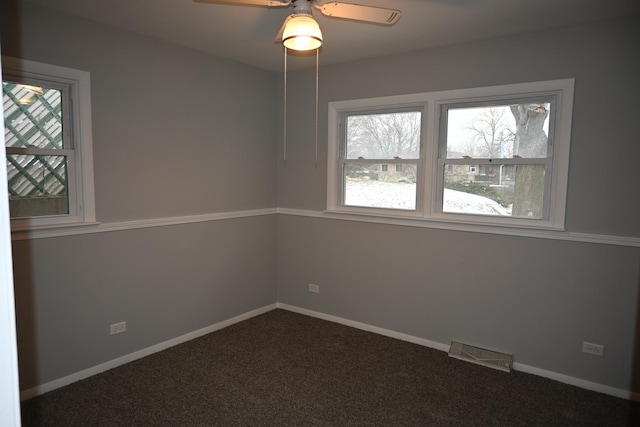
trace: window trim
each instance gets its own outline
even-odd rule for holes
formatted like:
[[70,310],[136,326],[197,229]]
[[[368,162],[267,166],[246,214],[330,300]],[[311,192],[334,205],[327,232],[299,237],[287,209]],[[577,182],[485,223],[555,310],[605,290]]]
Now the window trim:
[[[339,149],[338,169],[342,171],[345,166],[351,164],[363,164],[394,165],[396,169],[399,164],[415,165],[417,178],[416,187],[418,187],[423,175],[424,164],[422,160],[422,144],[420,144],[418,157],[412,158],[372,158],[368,159],[354,158],[348,158],[345,151],[346,147],[346,129],[340,129]],[[348,205],[344,204],[344,198],[343,189],[346,184],[343,180],[345,175],[341,172],[338,187],[339,194],[343,196],[338,201],[341,207],[350,211],[364,209],[375,211],[385,215],[398,211],[408,216],[415,216],[415,213],[420,210],[420,206],[422,202],[422,193],[416,189],[415,210],[407,209],[400,209],[381,207],[365,207],[354,205]],[[347,117],[351,115],[376,114],[381,112],[388,113],[396,113],[419,112],[421,115],[421,125],[420,123],[421,134],[424,130],[424,119],[425,113],[424,106],[420,104],[407,104],[399,106],[393,106],[382,110],[379,108],[359,110],[349,110],[347,114],[341,114],[339,118],[340,126],[342,126]]]
[[[327,213],[342,213],[428,221],[508,227],[559,230],[565,230],[565,218],[574,87],[574,78],[554,80],[413,94],[329,102],[328,111]],[[438,160],[440,136],[440,105],[445,104],[480,101],[489,99],[493,101],[541,96],[552,95],[557,96],[555,128],[553,138],[552,176],[548,198],[549,214],[547,219],[535,219],[444,213],[438,211]],[[421,161],[423,174],[417,183],[417,210],[408,212],[398,210],[343,206],[341,202],[339,159],[341,135],[340,118],[343,114],[361,111],[381,111],[421,105],[425,111],[423,119]]]
[[[425,104],[417,97],[414,101],[410,95],[379,98],[373,98],[382,102],[368,103],[368,99],[349,101],[339,101],[340,107],[336,109],[338,102],[329,102],[329,114],[328,118],[329,128],[327,204],[327,210],[334,212],[344,212],[360,214],[370,214],[379,216],[392,217],[420,218],[424,192],[419,190],[425,176],[423,157],[424,148],[421,143],[419,158],[415,159],[367,159],[362,161],[367,163],[390,164],[407,163],[416,164],[417,171],[416,194],[416,210],[351,206],[344,205],[341,198],[342,194],[341,188],[342,182],[342,167],[345,162],[358,162],[358,159],[341,159],[341,142],[346,131],[342,126],[342,116],[346,113],[364,113],[419,111],[422,113],[421,133],[424,133],[426,124],[426,113]],[[395,102],[387,103],[381,101],[391,98]],[[330,161],[335,158],[335,162]],[[333,177],[335,182],[331,182]]]
[[61,84],[68,87],[70,100],[72,104],[70,121],[71,125],[72,146],[56,152],[61,155],[65,154],[69,150],[73,150],[74,154],[67,159],[70,163],[73,159],[73,167],[68,167],[68,192],[69,214],[11,219],[11,225],[12,231],[23,231],[64,226],[96,224],[95,209],[91,112],[90,72],[6,56],[2,56],[2,69],[3,79],[26,80],[30,81],[37,80],[54,85]]

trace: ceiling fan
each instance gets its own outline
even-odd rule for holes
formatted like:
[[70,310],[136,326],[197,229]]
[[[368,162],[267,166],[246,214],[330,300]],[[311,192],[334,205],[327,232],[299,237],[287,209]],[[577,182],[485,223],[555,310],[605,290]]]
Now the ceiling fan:
[[319,26],[313,17],[312,10],[318,10],[327,17],[338,18],[388,26],[395,24],[401,16],[400,10],[334,1],[312,0],[192,0],[197,3],[206,3],[251,6],[276,7],[293,7],[293,12],[285,20],[275,40],[278,43],[282,43],[286,48],[300,51],[318,49],[322,44],[322,36]]
[[293,11],[285,20],[276,36],[275,43],[281,43],[285,47],[284,56],[285,60],[284,75],[284,132],[283,137],[284,147],[283,152],[286,165],[287,141],[287,72],[286,64],[287,49],[302,51],[316,50],[316,80],[315,139],[316,151],[315,156],[316,168],[318,163],[318,53],[323,41],[321,31],[312,14],[313,9],[319,10],[325,16],[388,26],[395,24],[402,14],[399,10],[336,1],[316,0],[192,0],[197,3],[208,3],[244,6],[281,7],[292,7]]

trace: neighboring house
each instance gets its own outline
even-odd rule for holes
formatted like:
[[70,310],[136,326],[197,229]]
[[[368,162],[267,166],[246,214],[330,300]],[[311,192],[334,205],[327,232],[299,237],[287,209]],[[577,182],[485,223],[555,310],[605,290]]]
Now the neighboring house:
[[367,168],[358,173],[357,172],[349,176],[354,178],[361,177],[366,177],[369,179],[392,182],[415,182],[415,171],[403,164],[395,163],[397,164],[375,164],[367,166]]

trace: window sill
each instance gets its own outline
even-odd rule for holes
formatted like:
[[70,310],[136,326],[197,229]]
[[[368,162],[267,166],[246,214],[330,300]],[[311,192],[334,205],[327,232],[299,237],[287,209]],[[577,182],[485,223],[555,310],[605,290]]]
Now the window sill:
[[348,209],[327,209],[322,212],[328,215],[343,216],[354,216],[368,218],[375,218],[380,222],[391,221],[395,223],[399,221],[406,223],[406,225],[416,225],[430,228],[457,229],[466,229],[470,227],[475,231],[479,229],[498,230],[502,229],[519,230],[539,230],[551,232],[564,232],[565,228],[552,226],[549,221],[542,221],[513,218],[508,218],[506,222],[500,217],[486,216],[478,215],[476,220],[474,215],[438,214],[428,218],[416,212],[410,211],[405,214],[393,212],[389,213],[378,210],[365,211],[361,210],[346,208]]
[[520,237],[535,238],[623,246],[632,247],[640,247],[640,237],[636,237],[579,233],[555,229],[538,229],[458,223],[401,217],[394,217],[375,215],[367,215],[360,213],[347,212],[336,210],[312,211],[283,208],[278,208],[278,214],[304,216],[329,219],[414,227],[463,232],[467,232]]
[[59,236],[62,234],[74,234],[80,229],[93,228],[97,227],[102,223],[94,221],[89,222],[80,222],[56,224],[24,226],[16,227],[12,226],[11,231],[12,240],[24,240],[36,238],[53,237]]

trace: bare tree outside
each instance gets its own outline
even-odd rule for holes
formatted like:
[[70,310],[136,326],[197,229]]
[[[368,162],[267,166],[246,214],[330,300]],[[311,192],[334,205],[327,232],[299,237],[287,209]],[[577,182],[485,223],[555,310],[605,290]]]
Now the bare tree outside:
[[[443,212],[468,213],[485,215],[542,218],[544,205],[544,188],[545,166],[539,160],[547,157],[550,103],[506,103],[501,105],[448,108],[447,113],[447,148],[444,167]],[[413,210],[416,206],[416,185],[421,138],[421,113],[417,111],[392,112],[348,115],[345,121],[344,201],[344,205]]]
[[465,145],[465,151],[469,151],[471,157],[498,158],[511,157],[514,151],[513,146],[515,135],[514,129],[504,117],[507,111],[506,108],[479,108],[477,118],[470,122],[467,129],[473,137]]
[[397,113],[373,114],[349,116],[347,130],[347,158],[385,159],[402,158],[409,158],[414,159],[419,157],[420,132],[421,128],[421,114],[417,112],[401,112]]
[[525,158],[537,158],[546,157],[547,153],[548,139],[548,130],[544,129],[549,113],[549,108],[548,104],[520,104],[510,106],[510,110],[514,117],[516,122],[516,126],[514,144],[514,154],[518,155]]
[[[447,159],[467,159],[467,162],[445,165],[445,187],[453,190],[466,192],[491,198],[508,209],[506,214],[510,216],[539,218],[543,217],[544,199],[544,164],[514,164],[501,159],[539,159],[547,157],[549,103],[522,103],[520,104],[462,108],[453,108],[448,110],[449,121],[447,131]],[[474,164],[472,159],[484,159],[482,163]]]
[[[516,131],[514,143],[516,154],[521,157],[530,158],[547,157],[548,136],[544,129],[545,123],[549,113],[549,108],[544,105],[531,105],[511,105],[511,111],[516,120]],[[544,174],[544,168],[539,165],[517,165],[516,188],[512,212],[514,216],[541,218],[543,214]]]
[[345,163],[343,171],[344,181],[344,205],[394,209],[413,210],[417,207],[416,185],[421,136],[420,137],[422,115],[420,111],[400,111],[388,113],[351,115],[346,118],[345,158],[350,160]]

